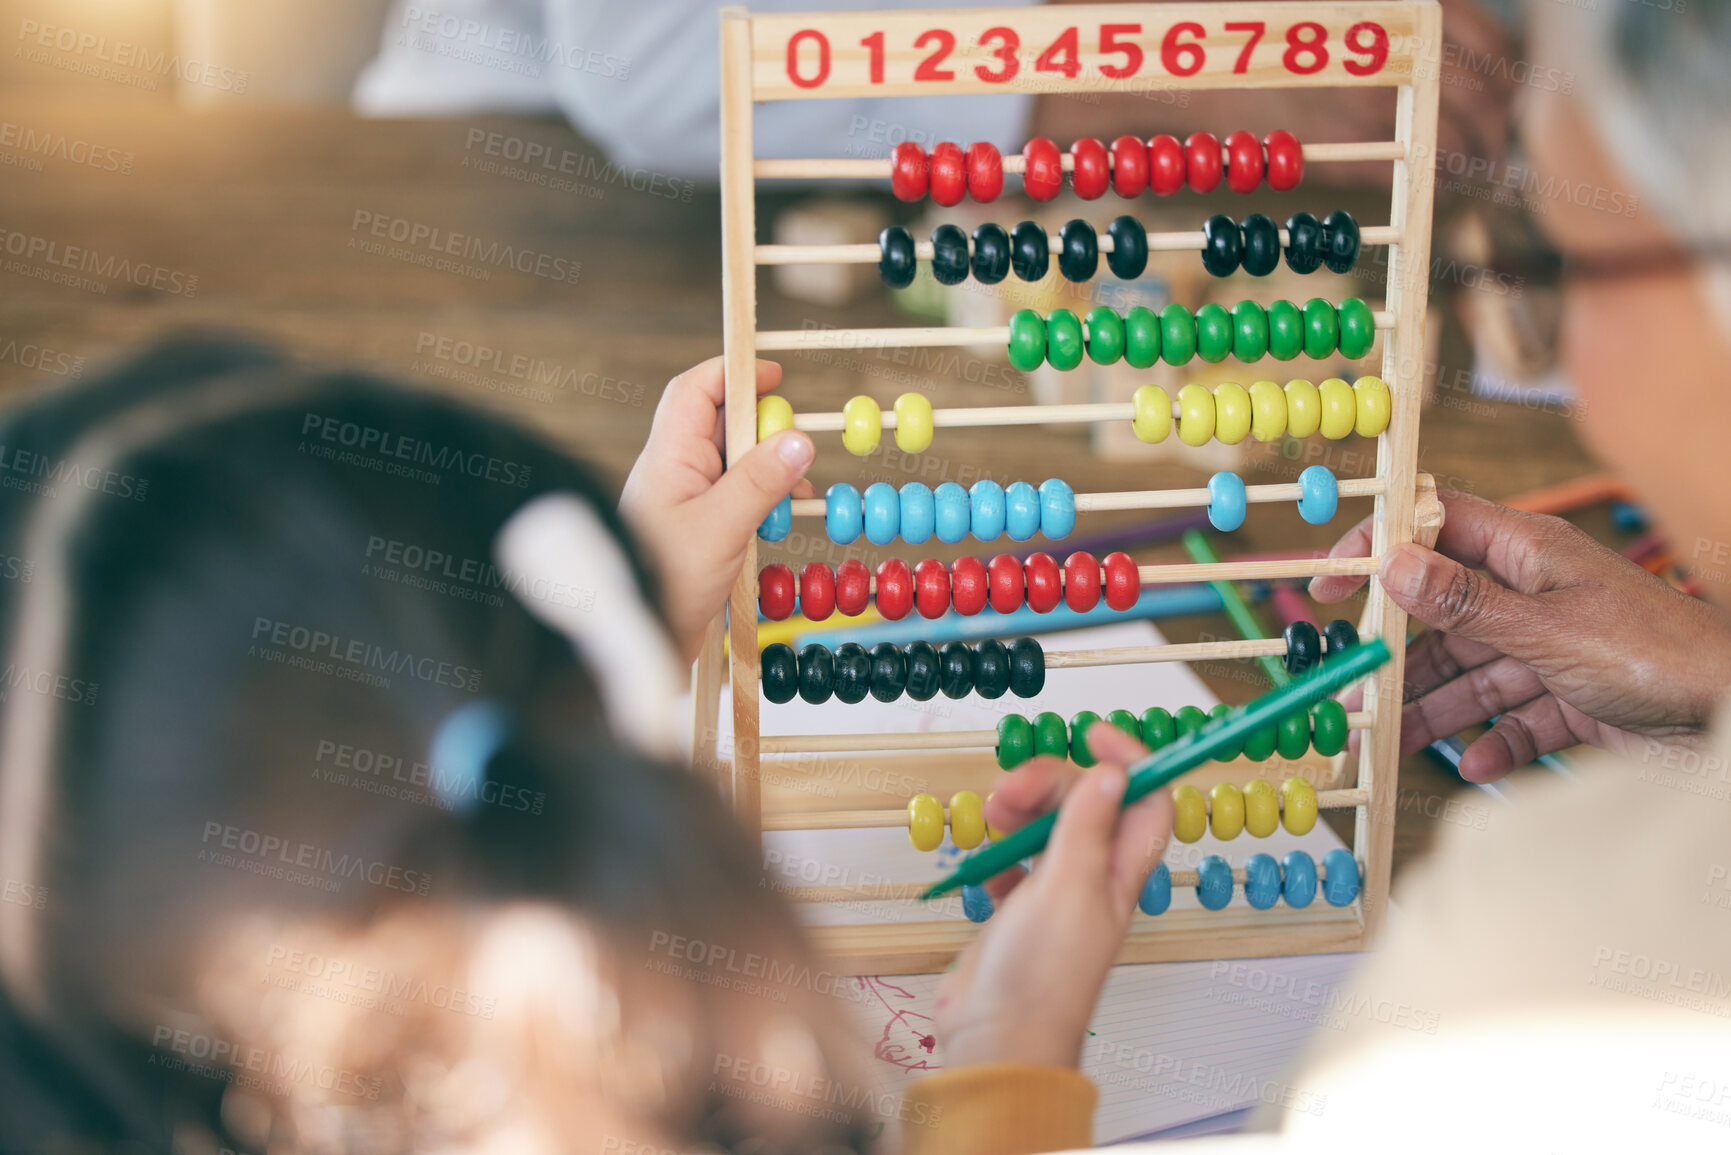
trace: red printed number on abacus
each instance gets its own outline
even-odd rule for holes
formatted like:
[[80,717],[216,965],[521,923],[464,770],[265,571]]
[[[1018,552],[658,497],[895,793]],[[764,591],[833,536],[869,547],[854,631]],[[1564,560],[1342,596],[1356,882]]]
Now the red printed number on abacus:
[[[830,44],[826,35],[814,29],[803,29],[789,38],[786,53],[786,66],[789,79],[797,86],[804,88],[814,88],[822,85],[829,77],[831,62]],[[817,56],[816,68],[808,75],[802,75],[800,61],[802,44],[808,41],[815,44]]]

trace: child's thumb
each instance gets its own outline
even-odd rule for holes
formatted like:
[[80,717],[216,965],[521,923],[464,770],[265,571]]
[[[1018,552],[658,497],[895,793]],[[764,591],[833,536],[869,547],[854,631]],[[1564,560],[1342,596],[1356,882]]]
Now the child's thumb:
[[1072,885],[1104,886],[1111,857],[1112,838],[1122,807],[1127,778],[1124,768],[1104,762],[1072,785],[1061,806],[1053,836],[1040,866],[1067,877]]
[[755,532],[774,507],[789,494],[810,466],[815,456],[814,444],[804,432],[785,430],[755,446],[733,463],[703,498],[705,520],[731,537],[744,538]]

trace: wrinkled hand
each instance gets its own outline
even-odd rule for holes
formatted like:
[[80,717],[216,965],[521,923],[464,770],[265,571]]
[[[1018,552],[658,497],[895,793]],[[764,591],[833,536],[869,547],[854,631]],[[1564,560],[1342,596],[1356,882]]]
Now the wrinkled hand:
[[[1500,713],[1500,720],[1466,749],[1459,770],[1468,781],[1491,782],[1538,756],[1584,742],[1634,755],[1648,738],[1691,745],[1699,741],[1723,692],[1731,685],[1731,617],[1682,593],[1561,519],[1521,512],[1465,495],[1443,494],[1446,517],[1435,551],[1410,543],[1390,550],[1380,564],[1378,579],[1394,602],[1433,629],[1408,646],[1400,749],[1404,755]],[[1342,600],[1366,579],[1361,577],[1324,576],[1312,580],[1311,595],[1324,603]],[[1330,556],[1368,556],[1371,530],[1367,519],[1339,541]],[[1362,700],[1358,691],[1346,696],[1349,710]]]
[[1087,742],[1101,763],[1084,775],[1055,757],[1038,757],[1004,777],[985,810],[993,827],[1011,832],[1056,807],[1061,811],[1051,840],[1032,873],[1016,867],[985,884],[998,909],[940,986],[935,1015],[946,1067],[1005,1062],[1075,1067],[1104,982],[1121,945],[1141,889],[1169,841],[1173,814],[1169,791],[1159,789],[1127,809],[1121,809],[1127,765],[1147,752],[1138,742],[1106,722],[1090,729]]
[[[747,546],[764,518],[784,496],[811,497],[811,484],[801,479],[814,458],[814,446],[803,432],[784,430],[748,451],[724,474],[724,379],[722,359],[717,356],[673,378],[659,401],[648,440],[623,487],[619,508],[650,553],[662,577],[664,604],[676,641],[687,661],[696,656],[705,626],[721,611],[740,572]],[[780,384],[782,371],[778,363],[757,361],[756,393],[770,392]]]

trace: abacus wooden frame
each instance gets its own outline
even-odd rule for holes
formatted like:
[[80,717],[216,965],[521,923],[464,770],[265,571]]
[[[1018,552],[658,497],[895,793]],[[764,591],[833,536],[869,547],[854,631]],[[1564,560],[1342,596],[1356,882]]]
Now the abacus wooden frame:
[[[1384,309],[1393,331],[1384,335],[1382,376],[1391,390],[1392,418],[1377,444],[1372,556],[1415,537],[1422,482],[1416,471],[1439,77],[1440,11],[1434,0],[1385,0],[1316,4],[1273,1],[756,15],[741,7],[721,10],[721,119],[727,458],[733,461],[755,444],[756,270],[755,182],[762,177],[888,175],[887,161],[758,161],[753,154],[753,103],[817,97],[931,95],[989,92],[1053,93],[1173,88],[1396,87],[1395,140],[1307,146],[1307,163],[1371,155],[1391,158],[1394,179],[1389,226],[1375,235],[1390,238]],[[1370,720],[1357,760],[1354,853],[1362,868],[1361,897],[1349,907],[1253,910],[1240,901],[1220,911],[1171,911],[1152,920],[1138,914],[1120,960],[1153,961],[1361,950],[1379,929],[1387,908],[1397,785],[1399,723],[1406,616],[1373,582],[1360,631],[1390,640],[1395,656],[1377,675],[1363,706]],[[757,550],[752,542],[731,600],[732,757],[717,757],[719,690],[724,667],[720,619],[706,633],[697,671],[696,759],[751,831],[762,829],[756,584]],[[1105,24],[1116,26],[1114,53],[1126,39],[1139,46],[1146,73],[1104,82],[1098,72],[1108,53],[1078,43],[1079,74],[1068,79],[1024,69],[1006,84],[986,83],[968,67],[989,57],[959,55],[950,80],[914,81],[909,70],[930,52],[910,47],[924,31],[941,27],[975,51],[985,29],[1011,28],[1025,45],[1049,44],[1069,26],[1106,36]],[[821,926],[815,936],[838,970],[850,973],[910,973],[941,969],[978,931],[970,922],[950,920]],[[1365,21],[1381,25],[1389,48],[1383,66],[1368,74],[1327,66],[1299,75],[1274,37],[1239,55],[1249,37],[1224,28],[1259,21],[1269,29],[1311,22],[1337,47]],[[1163,73],[1160,44],[1180,22],[1201,26],[1209,50],[1192,76]],[[815,89],[790,80],[789,41],[799,35],[812,44],[812,32],[828,39],[829,77]],[[884,32],[883,83],[873,83],[863,35]],[[1433,500],[1426,508],[1426,525],[1439,524]]]

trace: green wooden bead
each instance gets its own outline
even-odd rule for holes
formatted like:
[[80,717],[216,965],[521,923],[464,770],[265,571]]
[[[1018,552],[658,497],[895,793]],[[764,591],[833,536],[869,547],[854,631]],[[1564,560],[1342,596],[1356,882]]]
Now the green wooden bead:
[[1244,757],[1248,760],[1258,762],[1266,761],[1276,753],[1279,729],[1277,724],[1271,724],[1253,732],[1247,736],[1244,747]]
[[1332,757],[1346,748],[1348,735],[1348,724],[1346,710],[1338,700],[1324,699],[1311,709],[1312,743],[1317,754]]
[[1196,311],[1197,353],[1207,363],[1219,363],[1232,353],[1233,342],[1233,320],[1224,307],[1216,303],[1208,303]]
[[1130,366],[1140,369],[1150,368],[1159,358],[1161,346],[1161,319],[1151,310],[1144,306],[1136,306],[1130,309],[1124,320],[1126,341],[1125,360]]
[[1034,747],[1033,728],[1024,716],[1013,714],[1002,717],[997,726],[998,743],[996,753],[1000,769],[1011,770],[1033,757]]
[[1304,349],[1304,331],[1303,314],[1293,302],[1286,300],[1278,300],[1270,304],[1266,310],[1269,332],[1269,353],[1278,360],[1294,360]]
[[1152,751],[1168,745],[1175,740],[1176,734],[1174,719],[1170,712],[1160,707],[1150,707],[1142,713],[1140,720],[1140,735],[1142,743]]
[[1161,356],[1171,366],[1187,364],[1195,354],[1197,337],[1195,319],[1189,310],[1179,303],[1173,302],[1161,310]]
[[1305,711],[1296,711],[1280,719],[1277,741],[1277,749],[1281,758],[1289,761],[1299,759],[1308,751],[1310,743],[1310,717]]
[[1129,710],[1117,709],[1108,713],[1106,720],[1111,724],[1124,732],[1134,739],[1140,740],[1140,732],[1137,719]]
[[1208,720],[1208,714],[1198,706],[1182,706],[1174,715],[1176,738],[1180,740],[1195,734]]
[[[1242,756],[1244,751],[1244,744],[1241,742],[1233,746],[1227,747],[1215,755],[1215,760],[1223,762],[1233,760]],[[1224,703],[1219,703],[1210,712],[1211,719],[1217,719],[1224,718],[1230,711],[1231,707]]]
[[1090,727],[1101,720],[1094,711],[1082,710],[1074,715],[1070,724],[1070,758],[1076,765],[1085,768],[1092,767],[1096,760],[1087,745],[1086,736]]
[[1311,359],[1322,359],[1333,355],[1338,347],[1339,329],[1337,312],[1333,304],[1321,298],[1313,298],[1306,302],[1303,309],[1304,327],[1304,354]]
[[1113,364],[1122,358],[1126,347],[1126,332],[1123,318],[1112,308],[1105,306],[1097,306],[1087,314],[1087,354],[1095,363],[1104,365]]
[[1253,362],[1263,357],[1268,351],[1269,339],[1269,325],[1267,311],[1255,301],[1241,300],[1232,309],[1233,331],[1233,357],[1242,362]]
[[1053,368],[1063,371],[1075,369],[1082,361],[1084,350],[1083,330],[1080,318],[1071,310],[1060,308],[1049,314],[1046,323],[1046,358]]
[[1068,729],[1061,715],[1048,711],[1037,715],[1032,722],[1034,752],[1038,755],[1049,755],[1068,759],[1069,739]]
[[1032,309],[1021,309],[1012,314],[1009,324],[1010,334],[1008,353],[1010,362],[1015,369],[1024,372],[1030,372],[1039,368],[1045,362],[1046,348],[1046,323]]
[[1338,308],[1338,345],[1340,354],[1351,359],[1360,358],[1368,354],[1375,340],[1375,322],[1373,312],[1361,298],[1351,297],[1341,302]]

